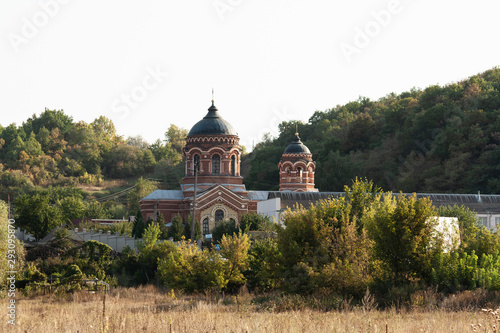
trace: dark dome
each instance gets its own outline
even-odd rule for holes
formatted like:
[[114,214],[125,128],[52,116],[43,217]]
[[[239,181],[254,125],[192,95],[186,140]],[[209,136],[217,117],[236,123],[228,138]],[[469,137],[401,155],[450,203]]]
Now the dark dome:
[[199,135],[231,135],[238,136],[232,125],[225,120],[219,116],[217,109],[212,102],[212,106],[208,109],[208,113],[204,118],[196,123],[191,129],[188,134],[188,136]]
[[310,151],[307,146],[306,146],[302,143],[298,134],[297,132],[292,142],[287,146],[284,153],[287,154],[297,154],[302,153],[307,154],[311,154]]

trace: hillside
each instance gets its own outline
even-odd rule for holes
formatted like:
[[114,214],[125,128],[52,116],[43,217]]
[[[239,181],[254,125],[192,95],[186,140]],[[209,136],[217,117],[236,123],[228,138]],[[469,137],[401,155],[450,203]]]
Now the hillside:
[[316,111],[306,124],[294,121],[282,123],[279,128],[280,134],[275,138],[269,138],[256,146],[253,152],[246,157],[252,166],[246,182],[249,189],[276,190],[279,185],[277,165],[286,146],[292,140],[296,124],[303,142],[309,147],[317,164],[316,185],[321,191],[339,191],[356,176],[371,179],[385,190],[412,192],[473,193],[500,193],[500,68],[495,68],[462,81],[442,86],[430,86],[423,90],[416,89],[398,94],[390,94],[376,101],[361,97],[355,101],[323,111]]
[[61,110],[46,110],[38,116],[35,114],[21,125],[11,124],[6,127],[0,126],[0,199],[6,200],[8,192],[15,196],[36,191],[50,186],[77,187],[94,196],[106,195],[111,192],[132,186],[139,177],[153,176],[162,180],[165,187],[177,186],[183,170],[181,149],[187,132],[172,124],[165,134],[165,140],[158,140],[152,144],[148,144],[140,136],[125,138],[117,134],[114,125],[110,119],[102,116],[88,124],[82,121],[76,122]]

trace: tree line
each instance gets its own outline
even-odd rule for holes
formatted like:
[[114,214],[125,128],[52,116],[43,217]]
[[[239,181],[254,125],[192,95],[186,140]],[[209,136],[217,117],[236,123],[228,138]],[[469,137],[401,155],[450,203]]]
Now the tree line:
[[187,131],[172,124],[166,132],[164,140],[159,139],[151,145],[140,136],[125,138],[117,134],[113,122],[102,115],[90,123],[80,121],[76,122],[62,110],[52,110],[46,109],[39,115],[35,114],[20,125],[11,124],[6,127],[0,126],[0,192],[3,200],[7,200],[7,193],[20,194],[31,193],[40,187],[55,186],[76,186],[82,184],[101,185],[104,179],[120,179],[137,177],[148,174],[163,181],[165,187],[177,187],[183,174],[182,149]]

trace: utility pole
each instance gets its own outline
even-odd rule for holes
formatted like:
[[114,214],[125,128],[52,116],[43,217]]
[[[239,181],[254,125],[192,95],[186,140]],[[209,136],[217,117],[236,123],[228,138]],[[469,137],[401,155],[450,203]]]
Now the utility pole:
[[191,236],[191,242],[196,242],[195,237],[195,226],[196,220],[195,215],[196,205],[197,185],[198,165],[198,164],[195,160],[194,163],[194,167],[193,169],[195,178],[194,187],[193,201],[192,214]]

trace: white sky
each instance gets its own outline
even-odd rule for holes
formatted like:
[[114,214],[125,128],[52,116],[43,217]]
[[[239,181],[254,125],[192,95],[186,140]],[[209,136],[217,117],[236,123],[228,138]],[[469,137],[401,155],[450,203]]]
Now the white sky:
[[[375,100],[392,92],[399,93],[415,87],[424,88],[430,85],[452,83],[499,65],[500,59],[498,1],[362,0],[353,1],[311,0],[192,0],[188,1],[146,0],[137,1],[53,0],[33,1],[1,0],[0,8],[0,125],[6,126],[14,122],[19,125],[33,114],[39,114],[45,109],[62,109],[76,121],[90,122],[102,114],[112,119],[120,135],[128,136],[141,135],[150,143],[161,138],[171,123],[189,129],[205,115],[211,99],[211,89],[215,87],[215,103],[221,114],[238,131],[242,144],[250,150],[253,142],[257,143],[265,132],[278,135],[277,125],[284,120],[308,120],[314,111],[327,109],[365,96]],[[357,51],[347,57],[342,46]],[[369,36],[364,38],[358,31],[368,31]]]

